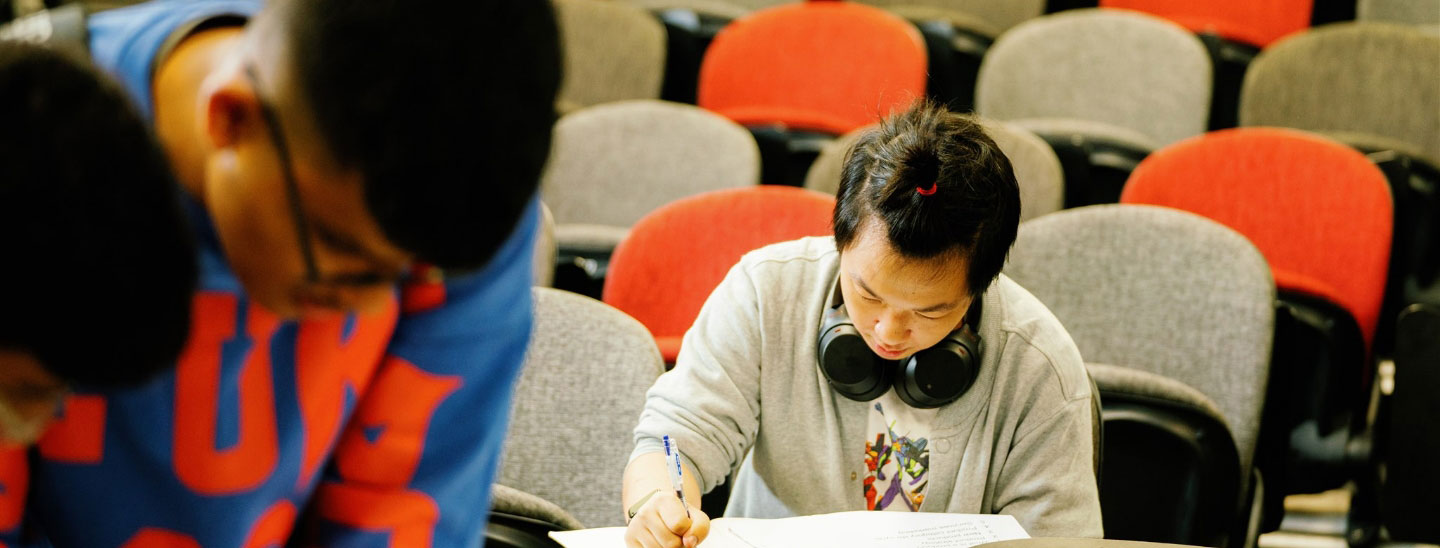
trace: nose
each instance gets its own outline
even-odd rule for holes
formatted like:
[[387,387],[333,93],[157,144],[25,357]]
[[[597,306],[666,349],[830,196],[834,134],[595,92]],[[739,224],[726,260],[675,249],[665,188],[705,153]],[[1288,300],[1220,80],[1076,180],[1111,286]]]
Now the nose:
[[894,311],[887,310],[882,312],[877,318],[874,327],[875,335],[879,343],[888,346],[900,346],[908,337],[909,332],[908,327],[902,315]]

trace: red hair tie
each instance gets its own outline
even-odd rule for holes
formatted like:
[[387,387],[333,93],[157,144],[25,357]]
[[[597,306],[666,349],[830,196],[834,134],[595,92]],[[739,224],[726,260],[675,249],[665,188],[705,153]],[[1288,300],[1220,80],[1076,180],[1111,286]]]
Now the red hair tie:
[[925,196],[930,196],[936,193],[938,189],[938,182],[932,182],[932,185],[928,189],[920,187],[917,187],[916,190],[920,195]]

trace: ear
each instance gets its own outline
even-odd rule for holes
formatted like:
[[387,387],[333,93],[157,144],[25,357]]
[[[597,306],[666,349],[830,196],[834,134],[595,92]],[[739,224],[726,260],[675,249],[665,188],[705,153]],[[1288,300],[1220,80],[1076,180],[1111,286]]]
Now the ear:
[[210,74],[201,85],[198,120],[210,146],[216,149],[230,148],[262,123],[258,96],[238,63],[232,63]]

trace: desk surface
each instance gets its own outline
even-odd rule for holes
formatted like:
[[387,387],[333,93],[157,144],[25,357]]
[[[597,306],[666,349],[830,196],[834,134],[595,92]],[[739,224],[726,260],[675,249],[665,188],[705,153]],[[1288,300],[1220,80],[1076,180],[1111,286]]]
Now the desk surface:
[[1185,545],[1100,539],[1060,538],[1032,538],[988,543],[980,545],[973,548],[1195,548]]

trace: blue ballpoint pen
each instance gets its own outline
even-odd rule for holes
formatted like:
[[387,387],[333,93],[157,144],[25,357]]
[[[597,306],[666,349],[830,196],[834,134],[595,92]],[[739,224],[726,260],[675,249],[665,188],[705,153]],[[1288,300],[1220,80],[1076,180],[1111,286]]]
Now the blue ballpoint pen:
[[676,496],[680,499],[688,517],[690,516],[687,503],[683,493],[682,468],[678,444],[667,435],[662,438],[664,443],[667,465],[672,486],[675,491]]

